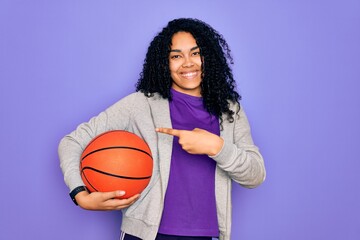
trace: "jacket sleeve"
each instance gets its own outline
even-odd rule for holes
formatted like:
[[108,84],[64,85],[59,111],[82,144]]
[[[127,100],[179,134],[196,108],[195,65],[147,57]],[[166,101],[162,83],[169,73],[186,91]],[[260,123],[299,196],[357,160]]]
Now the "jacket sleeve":
[[79,186],[83,186],[84,184],[81,178],[80,171],[80,158],[83,151],[87,145],[93,138],[102,133],[108,131],[118,129],[126,130],[131,117],[132,102],[132,94],[116,103],[101,113],[97,116],[92,118],[87,122],[81,124],[72,132],[64,137],[60,142],[58,149],[58,153],[60,161],[60,166],[64,176],[64,180],[70,191]]
[[259,151],[258,147],[254,145],[252,138],[249,124],[245,113],[242,107],[240,108],[239,115],[234,117],[234,121],[232,124],[225,120],[223,121],[224,129],[221,135],[224,140],[224,144],[220,152],[216,155],[211,157],[216,161],[219,168],[220,168],[228,174],[232,180],[247,188],[254,188],[261,184],[265,180],[266,174],[263,158]]

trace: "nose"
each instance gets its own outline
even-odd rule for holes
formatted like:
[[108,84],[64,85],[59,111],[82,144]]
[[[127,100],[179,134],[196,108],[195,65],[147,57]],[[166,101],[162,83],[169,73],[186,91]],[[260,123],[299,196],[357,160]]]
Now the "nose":
[[185,57],[184,60],[184,64],[183,62],[182,67],[185,67],[183,68],[188,67],[192,67],[194,64],[191,59],[190,57]]

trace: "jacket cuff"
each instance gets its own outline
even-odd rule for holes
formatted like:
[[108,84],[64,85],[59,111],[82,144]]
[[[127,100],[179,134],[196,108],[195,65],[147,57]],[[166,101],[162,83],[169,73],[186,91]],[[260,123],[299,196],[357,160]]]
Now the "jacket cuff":
[[217,155],[209,156],[211,158],[220,164],[220,165],[228,161],[226,160],[230,158],[231,158],[236,150],[236,147],[234,146],[235,145],[224,140],[224,143],[221,150],[216,154]]

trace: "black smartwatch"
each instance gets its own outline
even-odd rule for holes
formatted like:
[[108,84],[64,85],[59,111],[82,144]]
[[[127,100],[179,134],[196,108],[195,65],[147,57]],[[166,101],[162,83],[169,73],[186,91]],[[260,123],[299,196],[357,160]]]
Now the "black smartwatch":
[[78,204],[76,201],[75,197],[78,193],[83,191],[87,191],[86,187],[84,186],[81,186],[77,187],[70,192],[69,194],[72,200],[75,204],[75,205],[79,205]]

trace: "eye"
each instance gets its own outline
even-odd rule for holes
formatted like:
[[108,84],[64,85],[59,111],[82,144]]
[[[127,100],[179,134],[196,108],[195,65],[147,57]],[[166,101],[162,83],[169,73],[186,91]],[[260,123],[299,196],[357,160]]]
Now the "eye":
[[200,55],[200,52],[198,51],[192,53],[193,56],[196,56]]
[[173,55],[169,57],[172,59],[178,59],[182,57],[179,55]]

